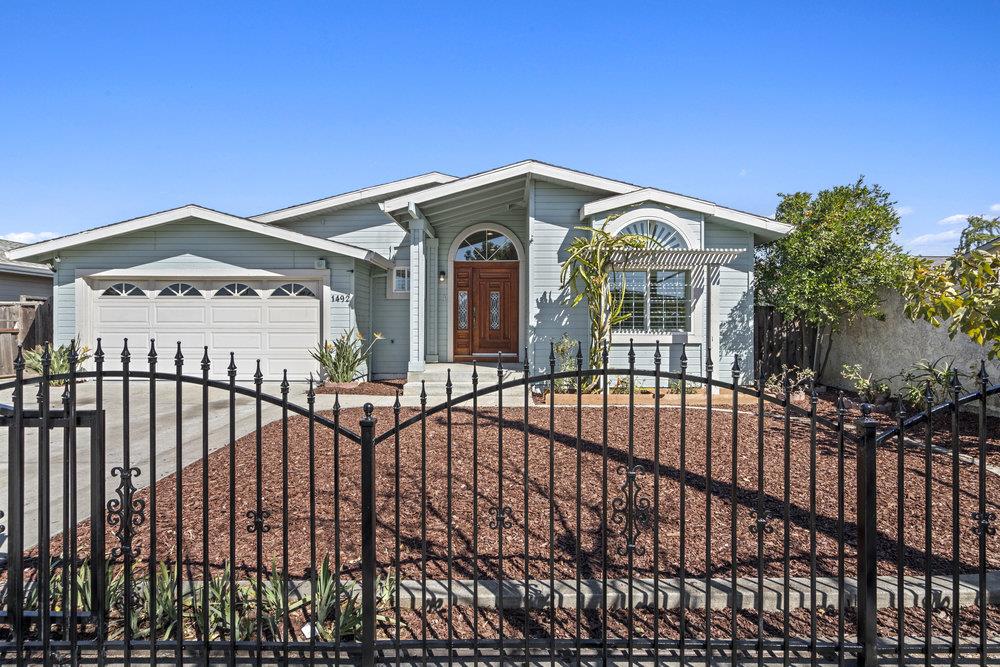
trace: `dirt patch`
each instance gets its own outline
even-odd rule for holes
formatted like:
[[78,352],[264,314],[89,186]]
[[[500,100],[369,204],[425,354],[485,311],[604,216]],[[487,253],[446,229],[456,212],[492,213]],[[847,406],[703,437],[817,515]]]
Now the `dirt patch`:
[[346,388],[342,385],[324,384],[319,386],[314,390],[318,394],[363,395],[393,396],[403,391],[403,386],[406,382],[405,378],[388,379],[356,383]]
[[[787,459],[782,419],[768,415],[763,420],[763,494],[758,494],[758,425],[756,415],[732,414],[693,408],[686,413],[682,467],[680,415],[678,409],[638,409],[630,422],[627,408],[609,408],[606,439],[601,409],[585,407],[580,416],[579,448],[575,408],[556,408],[550,446],[548,408],[529,408],[527,423],[521,407],[504,409],[502,421],[495,408],[481,409],[475,422],[469,409],[453,409],[450,425],[442,412],[401,431],[397,475],[395,438],[381,442],[376,450],[378,566],[407,578],[486,577],[547,579],[551,570],[557,578],[647,576],[657,569],[662,576],[730,576],[734,525],[737,574],[782,576],[786,564],[792,576],[810,573],[813,545],[818,576],[837,576],[839,535],[838,502],[844,498],[844,567],[849,577],[855,572],[855,446],[849,438],[844,445],[844,479],[838,476],[838,434],[822,425],[816,429],[816,473],[812,475],[810,424],[795,419],[789,424]],[[286,551],[290,575],[301,576],[310,568],[311,534],[319,562],[325,555],[352,571],[360,558],[359,446],[317,426],[314,449],[310,450],[308,420],[296,416],[289,420],[286,452],[280,421],[262,427],[260,488],[268,531],[261,536],[262,566],[282,565]],[[952,572],[952,460],[948,454],[931,455],[931,476],[926,479],[923,452],[906,449],[903,469],[903,565],[907,574]],[[257,533],[248,532],[248,513],[256,508],[257,439],[252,434],[209,456],[209,563],[215,568],[229,558],[231,513],[235,520],[236,562],[246,570],[257,569]],[[879,543],[880,575],[896,572],[898,516],[897,453],[891,442],[878,452]],[[202,463],[187,465],[182,476],[183,559],[202,563]],[[978,510],[978,469],[959,464],[959,568],[966,573],[979,568],[978,538],[972,531],[972,513]],[[174,561],[176,528],[175,483],[172,476],[157,483],[157,558]],[[658,520],[635,526],[635,549],[629,562],[625,529],[617,513],[628,468],[636,470],[636,496]],[[147,488],[137,494],[146,501],[146,520],[136,533],[142,559],[148,558],[152,508]],[[750,531],[759,504],[769,518],[758,560],[758,537]],[[987,476],[988,509],[997,512],[1000,478]],[[929,479],[931,553],[925,553],[924,498]],[[310,459],[315,465],[315,532],[310,523]],[[356,431],[361,410],[343,410],[340,423]],[[505,524],[503,533],[492,527],[502,487]],[[392,409],[378,409],[378,434],[393,423]],[[788,549],[785,553],[785,460],[788,464]],[[1000,550],[988,545],[986,567],[1000,568]],[[234,507],[230,507],[229,465],[232,452],[235,471]],[[704,442],[711,423],[711,481]],[[732,504],[734,442],[736,455],[736,504]],[[284,499],[283,461],[287,461],[287,504]],[[88,532],[84,524],[78,532],[84,549]],[[684,530],[681,536],[681,493],[684,497]],[[815,516],[809,509],[815,483]],[[403,420],[418,413],[404,408]],[[659,467],[655,462],[657,427]],[[117,545],[109,531],[109,548]]]

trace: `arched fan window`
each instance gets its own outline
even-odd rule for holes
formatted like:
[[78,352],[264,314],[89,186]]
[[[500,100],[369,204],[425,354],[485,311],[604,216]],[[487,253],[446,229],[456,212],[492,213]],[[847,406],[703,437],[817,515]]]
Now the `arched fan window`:
[[201,296],[201,292],[189,284],[183,283],[174,283],[165,287],[159,292],[159,296],[164,297],[196,297]]
[[215,296],[228,297],[253,297],[258,296],[257,292],[247,285],[242,283],[230,283],[217,290]]
[[139,288],[133,284],[121,282],[110,286],[101,294],[105,296],[143,297],[146,294]]
[[456,252],[455,261],[511,261],[519,259],[515,245],[506,235],[490,230],[482,230],[468,235],[461,243]]
[[[624,318],[613,327],[615,331],[634,333],[662,333],[691,331],[692,302],[689,271],[660,270],[652,269],[618,271],[611,276],[611,288],[622,295],[622,314]],[[644,219],[628,223],[618,234],[633,234],[648,237],[646,248],[653,251],[668,250],[685,250],[687,246],[679,232],[670,225],[649,219]]]
[[674,228],[666,224],[653,220],[636,220],[621,229],[618,234],[632,234],[649,237],[650,241],[647,246],[651,249],[663,250],[680,249],[685,249],[686,245],[681,236]]
[[314,293],[309,289],[303,285],[298,283],[286,283],[273,291],[272,296],[285,297],[315,297]]

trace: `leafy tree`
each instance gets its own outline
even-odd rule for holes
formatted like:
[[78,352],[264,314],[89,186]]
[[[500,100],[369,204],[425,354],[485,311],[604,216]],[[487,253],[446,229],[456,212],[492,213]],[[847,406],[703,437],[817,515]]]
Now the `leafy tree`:
[[[866,184],[861,176],[852,184],[837,186],[814,194],[803,191],[784,195],[776,210],[776,220],[792,225],[792,231],[784,237],[762,247],[755,262],[757,303],[771,305],[789,322],[794,323],[810,343],[812,354],[808,364],[821,377],[829,353],[832,336],[845,324],[861,316],[883,318],[881,290],[898,285],[905,266],[905,255],[892,238],[899,228],[899,219],[888,193],[877,184]],[[826,354],[820,354],[825,337]]]
[[[586,300],[590,324],[590,345],[588,357],[590,368],[599,368],[603,345],[610,342],[612,327],[626,319],[622,312],[625,293],[623,281],[620,290],[611,289],[612,278],[617,266],[630,251],[647,248],[651,241],[650,237],[634,234],[612,234],[607,231],[609,219],[600,228],[578,227],[584,234],[573,239],[568,248],[568,257],[561,266],[561,282],[563,287],[569,289],[573,297],[571,305],[575,307]],[[593,388],[596,382],[590,381],[587,388]]]
[[1000,238],[1000,217],[989,219],[982,216],[969,216],[967,220],[967,225],[961,235],[956,252],[967,253],[994,240]]
[[948,260],[937,263],[925,258],[913,258],[908,277],[903,286],[906,313],[912,320],[923,319],[937,327],[947,323],[949,335],[953,338],[961,332],[983,347],[991,359],[1000,359],[1000,281],[1000,246],[983,247],[983,244],[997,237],[998,220],[990,221],[974,215],[963,233],[958,248]]

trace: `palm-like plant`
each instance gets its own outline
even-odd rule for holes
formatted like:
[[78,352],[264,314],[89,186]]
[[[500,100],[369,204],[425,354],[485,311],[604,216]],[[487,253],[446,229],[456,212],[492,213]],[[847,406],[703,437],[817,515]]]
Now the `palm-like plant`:
[[[573,298],[571,304],[573,308],[586,300],[590,322],[590,333],[589,364],[591,369],[600,367],[603,344],[610,342],[612,328],[626,319],[622,312],[625,294],[625,282],[620,280],[620,289],[613,289],[612,284],[613,274],[621,268],[621,263],[627,262],[630,252],[647,249],[657,242],[650,237],[636,234],[612,234],[608,230],[609,219],[598,228],[583,226],[576,228],[586,233],[573,239],[567,250],[568,256],[561,266],[561,282],[564,289],[569,289]],[[597,377],[585,380],[585,388],[591,390],[597,385]]]

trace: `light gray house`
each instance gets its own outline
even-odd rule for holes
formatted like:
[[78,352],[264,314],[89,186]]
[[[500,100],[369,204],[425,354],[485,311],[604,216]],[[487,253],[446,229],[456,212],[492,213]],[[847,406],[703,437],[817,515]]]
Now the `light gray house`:
[[17,302],[23,298],[40,299],[47,299],[52,297],[54,274],[48,266],[39,263],[13,260],[8,256],[8,252],[25,245],[17,242],[0,239],[0,302]]
[[[588,226],[608,223],[612,232],[639,231],[661,242],[618,276],[627,286],[629,319],[614,333],[613,362],[624,364],[628,339],[636,340],[639,364],[650,365],[655,340],[665,345],[665,368],[674,369],[685,346],[694,372],[700,371],[705,345],[711,343],[716,366],[724,378],[737,352],[748,364],[752,349],[752,271],[754,246],[788,231],[783,223],[694,198],[529,160],[460,178],[434,172],[245,218],[191,205],[85,231],[12,251],[14,259],[51,262],[56,272],[54,340],[60,344],[78,336],[91,347],[99,335],[108,351],[119,349],[125,337],[141,356],[154,337],[162,359],[177,339],[193,373],[207,344],[215,375],[223,376],[232,350],[244,378],[259,358],[266,377],[275,378],[286,368],[296,378],[316,369],[306,350],[349,329],[386,336],[376,347],[370,370],[375,377],[404,376],[417,380],[441,369],[438,364],[476,359],[522,362],[525,350],[534,369],[547,368],[550,342],[566,333],[585,342],[589,333],[585,307],[571,308],[558,276],[568,243]],[[706,278],[712,277],[710,340],[706,340]],[[110,368],[119,355],[108,354]]]

